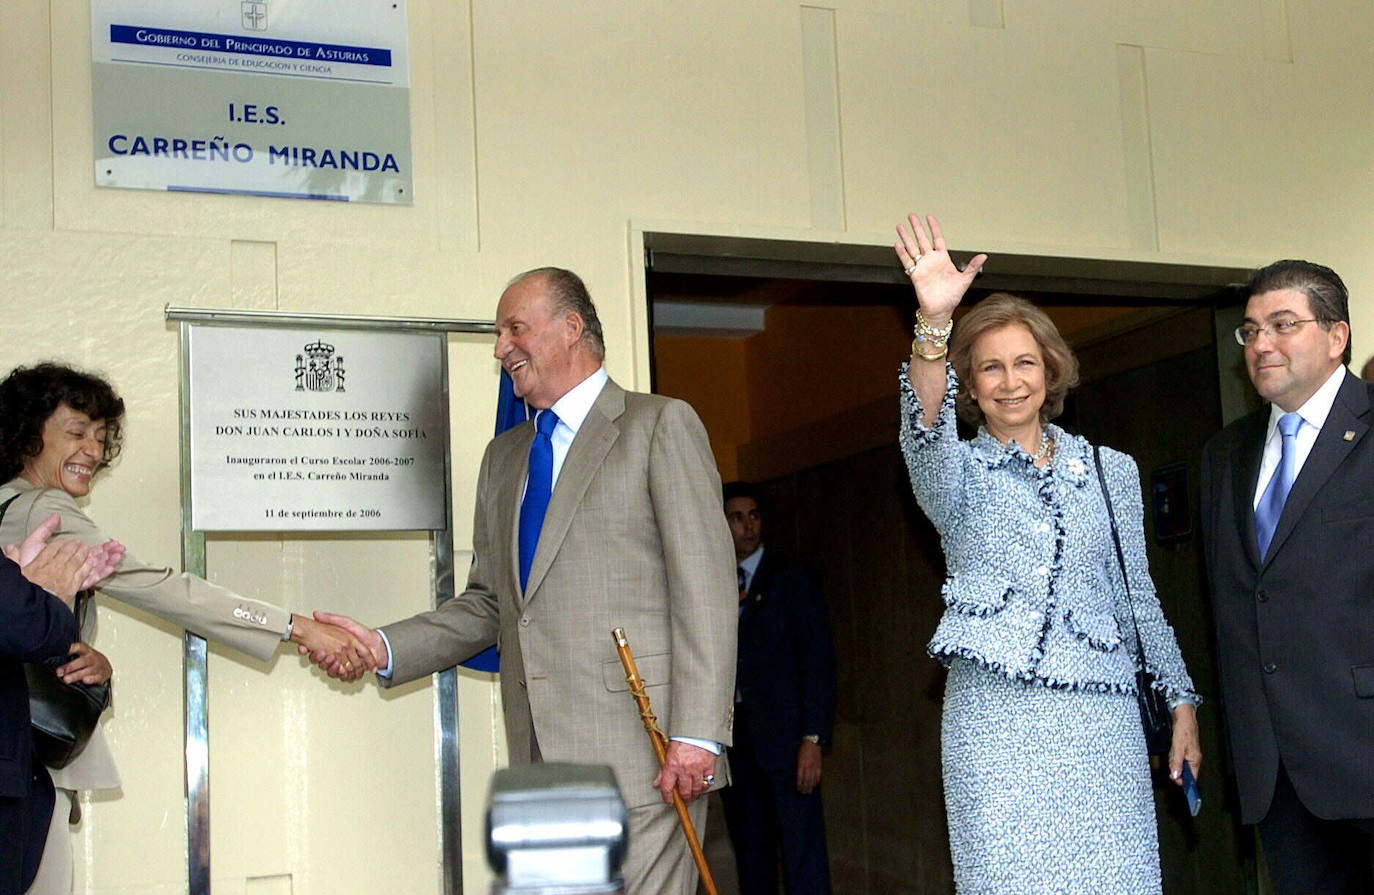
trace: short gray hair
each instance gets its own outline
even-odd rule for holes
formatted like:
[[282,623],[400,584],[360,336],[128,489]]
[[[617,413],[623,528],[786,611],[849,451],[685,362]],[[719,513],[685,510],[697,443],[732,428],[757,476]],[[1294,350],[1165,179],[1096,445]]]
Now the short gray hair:
[[509,282],[508,287],[529,278],[540,276],[548,287],[553,311],[557,314],[577,313],[585,325],[580,341],[596,359],[605,361],[605,345],[602,327],[596,308],[582,279],[572,271],[556,267],[540,267],[520,273]]

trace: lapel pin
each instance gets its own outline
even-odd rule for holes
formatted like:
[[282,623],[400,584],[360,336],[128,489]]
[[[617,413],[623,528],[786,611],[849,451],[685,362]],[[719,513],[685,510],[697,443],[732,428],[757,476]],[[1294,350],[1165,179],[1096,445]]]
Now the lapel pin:
[[1346,430],[1343,436],[1344,440],[1348,442],[1353,441],[1355,434],[1354,430]]

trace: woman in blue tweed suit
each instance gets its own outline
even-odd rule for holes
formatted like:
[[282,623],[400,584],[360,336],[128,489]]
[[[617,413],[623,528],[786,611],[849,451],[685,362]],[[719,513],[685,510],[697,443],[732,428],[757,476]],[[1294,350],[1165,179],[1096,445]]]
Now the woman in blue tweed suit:
[[[1077,362],[1048,317],[1024,299],[1000,293],[970,308],[951,335],[952,314],[987,256],[978,254],[962,272],[950,260],[937,219],[912,216],[898,230],[897,254],[914,286],[919,307],[912,359],[900,375],[902,418],[899,438],[917,500],[941,535],[949,575],[942,591],[946,609],[927,650],[949,668],[942,725],[943,776],[955,880],[958,893],[1159,893],[1161,885],[1150,777],[1135,695],[1135,662],[1117,617],[1130,618],[1090,443],[1051,424],[1077,377]],[[1196,774],[1200,766],[1194,689],[1151,583],[1145,552],[1139,472],[1130,456],[1104,448],[1101,461],[1117,515],[1143,651],[1173,710],[1174,730],[1169,772],[1178,783],[1184,759]],[[981,427],[971,442],[957,439],[955,412]]]

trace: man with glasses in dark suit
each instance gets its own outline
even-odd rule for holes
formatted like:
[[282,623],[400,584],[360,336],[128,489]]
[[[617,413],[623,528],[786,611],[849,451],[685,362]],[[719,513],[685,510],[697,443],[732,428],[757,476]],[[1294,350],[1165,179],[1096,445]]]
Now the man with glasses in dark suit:
[[1266,404],[1220,432],[1205,446],[1202,467],[1202,525],[1217,634],[1222,692],[1244,823],[1258,825],[1277,895],[1366,895],[1374,891],[1374,549],[1374,387],[1348,372],[1350,331],[1347,288],[1332,269],[1303,261],[1279,261],[1253,273],[1244,320],[1236,332],[1252,383]]

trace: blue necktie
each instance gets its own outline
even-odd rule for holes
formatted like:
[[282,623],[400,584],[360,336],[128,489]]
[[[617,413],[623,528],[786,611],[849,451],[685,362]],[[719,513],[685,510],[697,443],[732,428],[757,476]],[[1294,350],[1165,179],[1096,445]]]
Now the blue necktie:
[[1279,463],[1255,510],[1256,531],[1260,558],[1265,558],[1295,476],[1296,436],[1303,422],[1302,417],[1295,412],[1285,414],[1279,418],[1277,425],[1282,438],[1281,453]]
[[552,489],[553,467],[553,455],[551,434],[559,419],[551,410],[542,410],[536,418],[536,433],[529,452],[527,485],[520,509],[519,530],[519,566],[521,591],[525,589]]

